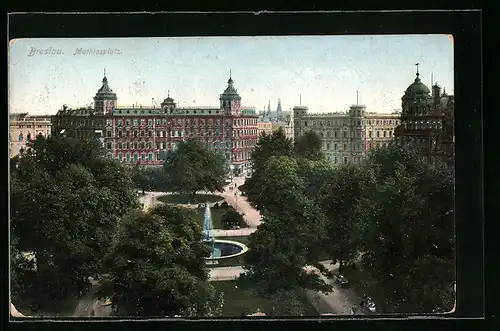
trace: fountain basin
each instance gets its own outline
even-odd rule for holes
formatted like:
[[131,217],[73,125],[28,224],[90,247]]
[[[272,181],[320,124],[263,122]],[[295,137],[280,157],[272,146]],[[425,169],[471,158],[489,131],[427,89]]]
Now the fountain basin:
[[211,256],[205,259],[208,261],[215,261],[232,258],[242,255],[248,251],[248,247],[241,243],[235,241],[223,240],[219,240],[215,239],[213,244],[214,246],[214,251],[221,254],[215,254],[218,256]]

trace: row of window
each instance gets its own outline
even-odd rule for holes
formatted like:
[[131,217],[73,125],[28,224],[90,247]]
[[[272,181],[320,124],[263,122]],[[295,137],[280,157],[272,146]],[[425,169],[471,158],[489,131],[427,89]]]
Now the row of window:
[[[387,130],[389,131],[384,130],[382,131],[377,130],[376,133],[376,137],[379,138],[382,136],[383,137],[387,137],[391,138],[394,137],[394,132],[391,130]],[[371,138],[372,138],[372,131],[369,131],[368,133],[368,137]],[[382,134],[381,133],[379,132],[382,132]]]
[[[220,136],[221,134],[220,130],[212,131],[208,131],[208,132],[204,129],[199,130],[198,128],[192,129],[187,128],[184,130],[174,130],[170,131],[170,137],[183,137],[185,130],[186,135],[193,136]],[[147,131],[143,130],[140,131],[136,130],[132,131],[128,130],[120,130],[115,133],[118,138],[127,137],[153,137],[155,132],[151,130]],[[234,136],[239,137],[241,136],[256,135],[258,134],[257,129],[246,129],[244,130],[237,130],[233,131]],[[156,131],[156,137],[168,137],[168,132],[164,130],[165,131]],[[113,132],[110,130],[106,130],[106,137],[111,138],[113,137]]]
[[48,127],[47,126],[49,125],[35,125],[37,126],[33,125],[18,125],[19,130],[20,129],[26,128],[28,129],[37,127],[36,128]]
[[[311,121],[312,126],[317,126],[317,125],[321,126],[325,125],[326,126],[340,126],[345,125],[343,126],[348,126],[352,123],[350,119],[344,119],[342,120],[315,121]],[[368,125],[395,125],[395,126],[400,124],[400,120],[392,119],[385,119],[383,120],[367,120],[366,123]],[[361,126],[361,121],[357,120],[354,125]],[[309,121],[303,121],[303,126],[308,126]],[[297,120],[296,122],[297,126],[299,124]]]
[[[359,143],[352,145],[354,146],[354,150],[362,150],[362,144],[360,143]],[[347,151],[348,149],[348,145],[349,144],[346,143],[342,144],[342,146],[344,148],[340,149],[340,150]],[[333,146],[333,150],[339,150],[339,143],[334,143]],[[331,150],[331,145],[330,143],[326,143],[326,150]]]

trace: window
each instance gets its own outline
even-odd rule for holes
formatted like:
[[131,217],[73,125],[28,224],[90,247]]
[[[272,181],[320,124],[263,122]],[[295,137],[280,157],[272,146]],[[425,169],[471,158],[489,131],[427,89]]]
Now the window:
[[383,137],[386,137],[386,131],[383,131]]
[[153,153],[149,153],[149,160],[152,161],[154,160],[154,157]]
[[378,131],[376,131],[376,136],[377,138],[380,137],[380,132]]
[[113,143],[110,142],[106,143],[106,148],[107,150],[111,150],[112,148],[112,144]]
[[393,132],[391,129],[389,132],[389,137],[393,137]]
[[145,135],[145,131],[143,130],[141,130],[141,137],[144,137]]
[[153,123],[152,119],[148,119],[148,126],[152,126],[153,124]]
[[136,130],[134,130],[134,137],[138,137],[138,131]]
[[347,164],[348,160],[347,157],[344,157],[344,164]]
[[156,119],[156,125],[161,125],[161,119]]
[[337,164],[338,162],[338,158],[336,157],[334,157],[334,164]]
[[131,145],[130,146],[130,142],[127,142],[126,144],[126,148],[129,149],[130,149]]
[[372,135],[372,131],[369,131],[369,135],[368,135],[371,139]]
[[133,126],[136,127],[137,127],[138,123],[138,121],[139,120],[135,119],[133,121]]
[[143,126],[145,125],[145,119],[140,119],[140,125]]
[[134,153],[133,155],[134,159],[134,161],[138,161],[139,155],[138,157],[138,153]]
[[145,143],[143,142],[140,143],[140,148],[143,149],[145,148]]
[[344,151],[347,150],[347,145],[345,142],[343,145],[343,149]]
[[123,157],[123,154],[122,153],[118,153],[118,160],[121,161],[122,161]]
[[122,145],[123,147],[122,143],[123,142],[118,142],[118,149],[122,149]]
[[148,131],[148,137],[152,137],[153,133],[152,131]]
[[[112,120],[108,119],[106,121],[106,125],[107,127],[111,127],[112,125]],[[83,125],[83,121],[80,121],[80,125]]]
[[326,145],[326,149],[329,150],[330,150],[330,143],[327,143]]
[[338,149],[338,145],[336,142],[334,145],[334,150],[337,150]]
[[136,149],[138,149],[138,143],[136,142],[133,143],[133,148]]
[[147,160],[147,156],[146,153],[142,153],[141,158],[144,162],[145,161]]
[[126,120],[125,123],[126,126],[130,126],[130,120]]
[[120,131],[118,131],[118,137],[120,137],[120,139],[123,135],[123,133],[120,129]]
[[122,126],[123,122],[120,118],[117,122],[117,124],[120,128]]
[[127,152],[126,155],[126,161],[129,162],[130,162],[131,156],[129,152]]
[[347,138],[347,131],[344,131],[343,133],[343,137],[346,138]]
[[338,132],[336,131],[334,131],[334,137],[337,138],[338,136]]

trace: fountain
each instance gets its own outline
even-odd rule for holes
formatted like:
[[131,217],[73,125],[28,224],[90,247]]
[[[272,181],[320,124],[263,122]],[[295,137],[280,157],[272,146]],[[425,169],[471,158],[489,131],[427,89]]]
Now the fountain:
[[211,252],[210,256],[206,259],[208,264],[218,264],[219,260],[224,259],[232,258],[243,254],[248,250],[247,246],[241,243],[235,241],[223,240],[216,240],[213,234],[213,225],[210,208],[208,202],[205,205],[204,219],[203,226],[203,242],[211,246]]

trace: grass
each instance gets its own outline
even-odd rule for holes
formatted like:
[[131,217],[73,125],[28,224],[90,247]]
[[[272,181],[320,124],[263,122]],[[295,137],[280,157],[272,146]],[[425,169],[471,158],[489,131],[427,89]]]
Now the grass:
[[[221,219],[222,215],[225,213],[226,209],[210,208],[212,219],[214,229],[223,229],[223,225]],[[201,227],[203,227],[204,217],[205,208],[196,208],[198,209],[194,209],[195,215],[196,220],[198,221]]]
[[[258,310],[269,315],[272,310],[272,304],[265,298],[259,296],[248,290],[237,287],[237,281],[220,281],[216,282],[211,282],[218,292],[224,292],[224,306],[222,315],[226,317],[245,316],[257,312]],[[306,316],[317,316],[318,314],[302,293],[297,292],[301,302],[307,312]]]
[[209,194],[197,194],[194,196],[184,194],[180,194],[174,193],[175,194],[170,194],[159,197],[158,200],[165,203],[172,204],[198,204],[207,202],[212,203],[222,201],[225,199],[221,196]]
[[49,317],[69,317],[73,316],[73,314],[79,301],[79,298],[75,298],[75,296],[69,296],[58,303],[53,305],[49,307],[45,307],[41,309],[32,309],[25,303],[20,300],[14,303],[17,310],[25,315],[29,316],[40,317],[44,316]]

